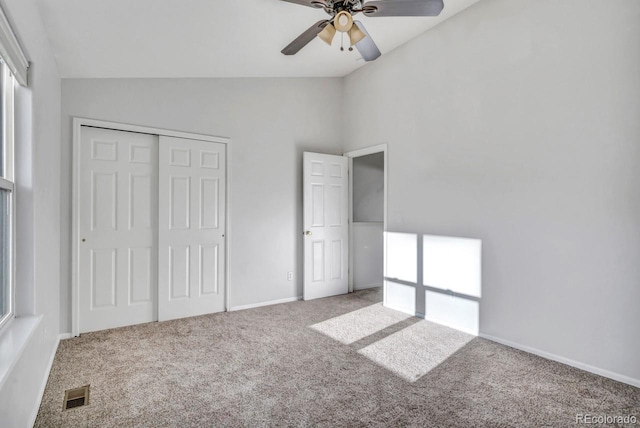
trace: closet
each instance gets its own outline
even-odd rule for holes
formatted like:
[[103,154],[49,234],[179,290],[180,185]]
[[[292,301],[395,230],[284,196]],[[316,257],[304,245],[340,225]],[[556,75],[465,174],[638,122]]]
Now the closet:
[[79,137],[75,143],[75,170],[77,174],[74,202],[75,258],[74,262],[76,311],[72,315],[78,333],[225,311],[227,164],[227,143],[213,141],[78,125]]

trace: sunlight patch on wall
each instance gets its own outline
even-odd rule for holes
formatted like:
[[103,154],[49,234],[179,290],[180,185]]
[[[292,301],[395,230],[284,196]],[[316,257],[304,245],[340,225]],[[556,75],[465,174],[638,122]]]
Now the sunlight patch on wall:
[[310,328],[344,344],[350,344],[369,336],[407,319],[412,317],[408,314],[384,308],[381,303],[379,303],[333,318],[311,326]]
[[454,296],[430,291],[426,291],[425,301],[426,305],[425,315],[425,319],[469,333],[477,336],[479,332],[479,302],[461,297]]
[[418,235],[409,233],[385,233],[385,247],[387,248],[385,277],[392,278],[413,283],[417,282],[418,255],[417,251],[418,245]]
[[415,382],[439,365],[472,340],[474,336],[427,321],[421,321],[376,342],[357,352],[409,382]]
[[390,308],[421,317],[431,321],[475,335],[479,333],[479,312],[482,287],[482,241],[478,239],[393,232],[385,232],[386,263],[385,268],[385,305]]
[[449,290],[469,296],[481,297],[481,240],[475,239],[428,235],[423,235],[423,285],[445,290]]
[[416,314],[416,298],[415,287],[409,285],[405,285],[386,280],[384,284],[386,295],[386,307],[414,315]]

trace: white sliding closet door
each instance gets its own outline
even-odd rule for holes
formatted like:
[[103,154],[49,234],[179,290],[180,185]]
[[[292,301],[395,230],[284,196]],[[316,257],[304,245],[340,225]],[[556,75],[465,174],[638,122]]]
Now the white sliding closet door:
[[159,149],[159,299],[159,321],[206,314],[225,310],[225,278],[226,180],[226,153],[224,144],[179,138],[160,136]]
[[156,291],[157,287],[157,249],[156,245],[157,213],[158,136],[88,127],[83,127],[81,133],[80,161],[79,238],[79,324],[81,333],[153,321],[157,319]]

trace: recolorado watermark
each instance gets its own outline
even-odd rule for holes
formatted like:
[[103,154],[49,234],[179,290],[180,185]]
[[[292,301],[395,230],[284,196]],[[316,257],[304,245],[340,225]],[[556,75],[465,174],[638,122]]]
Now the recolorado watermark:
[[637,416],[633,415],[605,415],[583,414],[576,414],[576,424],[637,424]]

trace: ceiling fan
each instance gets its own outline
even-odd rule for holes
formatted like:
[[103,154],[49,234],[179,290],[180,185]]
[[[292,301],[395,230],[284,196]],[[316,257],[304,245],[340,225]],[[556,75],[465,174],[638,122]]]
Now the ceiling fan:
[[[331,18],[320,20],[311,26],[281,51],[285,55],[294,55],[317,36],[330,46],[337,31],[349,36],[349,51],[353,50],[354,45],[365,61],[372,61],[378,58],[381,53],[361,22],[353,19],[354,15],[361,12],[366,16],[372,17],[405,16],[438,16],[444,8],[443,0],[375,0],[371,1],[353,0],[281,0],[288,2],[319,9],[323,9]],[[344,50],[343,45],[340,50]]]

